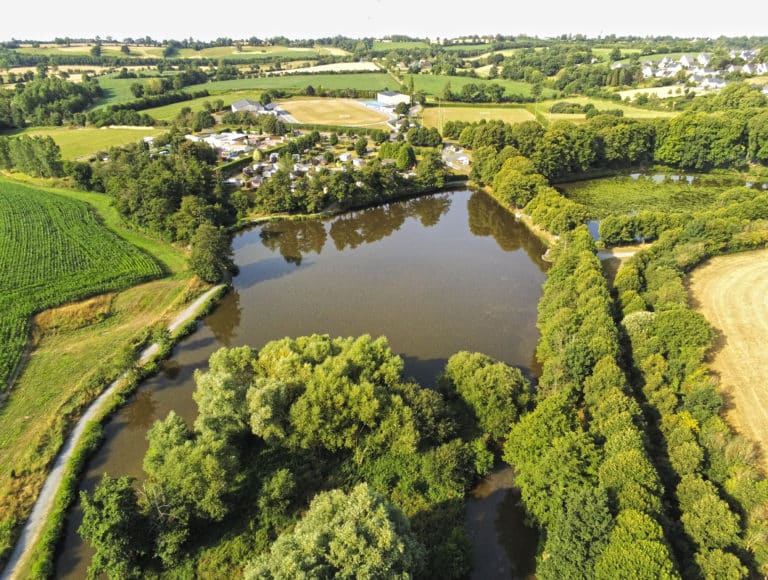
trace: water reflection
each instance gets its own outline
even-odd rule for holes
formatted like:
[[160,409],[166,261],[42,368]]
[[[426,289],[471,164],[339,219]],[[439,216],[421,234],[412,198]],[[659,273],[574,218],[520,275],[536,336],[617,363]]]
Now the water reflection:
[[240,325],[242,313],[242,308],[240,304],[240,292],[234,287],[220,302],[215,311],[207,317],[206,322],[217,341],[228,347],[232,346],[232,339],[236,334],[236,330]]
[[125,415],[128,430],[139,430],[146,431],[157,418],[157,403],[151,391],[139,390],[125,408]]
[[523,248],[531,259],[538,264],[543,264],[541,244],[529,231],[524,224],[519,223],[515,216],[483,192],[474,192],[467,202],[468,218],[470,231],[476,236],[483,237],[491,236],[501,249],[507,252],[512,252]]
[[323,222],[318,220],[296,221],[289,221],[271,222],[262,227],[260,234],[263,245],[272,250],[279,250],[280,255],[288,262],[296,265],[300,265],[305,254],[312,252],[320,255],[327,238],[327,234]]
[[390,236],[401,228],[407,218],[412,217],[417,218],[424,227],[435,226],[448,211],[452,201],[449,193],[404,201],[349,213],[327,220],[287,221],[271,222],[262,227],[259,235],[264,246],[274,251],[278,251],[285,261],[298,266],[302,264],[305,256],[311,252],[320,255],[329,235],[338,251],[356,248],[363,244],[373,243]]

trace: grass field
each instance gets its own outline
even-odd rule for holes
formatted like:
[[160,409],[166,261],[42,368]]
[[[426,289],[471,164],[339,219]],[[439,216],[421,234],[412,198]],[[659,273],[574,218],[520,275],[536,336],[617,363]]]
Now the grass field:
[[484,107],[480,105],[471,107],[452,107],[448,106],[436,107],[428,107],[423,110],[423,122],[426,127],[438,127],[438,125],[447,121],[463,121],[472,122],[495,119],[510,123],[516,123],[535,120],[535,116],[524,108],[496,107]]
[[130,286],[162,274],[162,269],[156,261],[100,224],[91,208],[86,204],[39,189],[0,179],[0,204],[5,209],[0,216],[0,360],[0,387],[5,388],[20,359],[27,342],[29,318],[34,312],[87,296]]
[[425,41],[377,41],[379,40],[373,42],[372,50],[377,51],[407,50],[427,48],[431,45]]
[[23,133],[30,136],[39,135],[50,135],[61,149],[62,158],[66,160],[72,160],[87,156],[100,151],[105,151],[111,147],[123,145],[141,140],[144,136],[153,136],[161,133],[166,129],[149,127],[130,127],[102,128],[88,127],[82,128],[54,127],[44,128],[36,127],[25,130]]
[[636,95],[640,94],[655,95],[661,99],[682,96],[686,88],[695,94],[704,94],[712,91],[708,91],[699,87],[685,87],[681,85],[673,85],[664,87],[650,87],[625,90],[616,92],[623,99],[627,97],[634,99]]
[[294,100],[282,102],[280,106],[301,123],[308,124],[342,125],[347,126],[367,126],[384,125],[389,118],[388,116],[364,106],[360,102],[346,99],[314,99],[312,100]]
[[223,99],[225,107],[227,107],[237,100],[245,99],[258,101],[263,91],[259,90],[246,90],[244,91],[236,91],[203,97],[162,106],[142,111],[157,120],[171,121],[178,115],[183,108],[188,107],[194,112],[202,110],[205,102],[212,102],[219,99]]
[[768,351],[765,347],[768,342],[768,250],[717,257],[694,271],[690,278],[689,289],[697,308],[720,333],[720,347],[714,354],[709,367],[720,377],[720,388],[729,401],[727,417],[739,433],[756,443],[761,450],[761,462],[764,469],[768,468],[768,361]]
[[636,179],[629,177],[611,177],[571,183],[558,184],[558,188],[564,191],[567,197],[588,207],[591,219],[599,219],[614,214],[625,214],[635,211],[693,211],[705,209],[714,202],[718,194],[728,187],[721,184],[701,185],[690,185],[685,181],[665,181],[657,184],[651,179],[643,177]]
[[[413,75],[415,89],[434,96],[443,94],[446,84],[450,82],[452,92],[460,92],[463,86],[470,83],[481,85],[487,84],[491,82],[498,84],[505,88],[506,92],[529,96],[531,93],[531,85],[526,82],[501,79],[487,80],[489,79],[463,77],[439,75]],[[550,97],[555,93],[550,89],[544,88],[542,95],[545,98]]]
[[538,109],[545,119],[551,122],[558,120],[566,120],[574,122],[584,121],[586,117],[582,114],[553,114],[548,112],[551,106],[557,102],[565,102],[579,104],[583,106],[590,103],[600,110],[618,109],[623,111],[625,117],[641,119],[664,118],[671,118],[679,114],[671,111],[658,111],[636,107],[624,104],[618,101],[614,101],[587,97],[569,97],[558,100],[549,100],[538,103]]
[[338,89],[351,88],[361,90],[372,90],[377,91],[387,89],[395,90],[399,88],[398,84],[390,75],[383,73],[374,73],[301,75],[272,76],[259,78],[219,81],[187,87],[187,91],[192,92],[205,89],[212,94],[229,92],[239,90],[264,90],[269,89],[302,90],[311,85],[316,88],[320,86],[327,89]]

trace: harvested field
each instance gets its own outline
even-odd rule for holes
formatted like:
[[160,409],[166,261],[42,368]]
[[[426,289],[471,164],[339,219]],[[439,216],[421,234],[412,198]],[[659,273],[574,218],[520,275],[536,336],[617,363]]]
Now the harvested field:
[[350,126],[384,126],[389,117],[384,114],[369,108],[357,101],[345,99],[314,99],[308,100],[285,101],[279,105],[300,123],[309,124],[341,125]]
[[343,62],[312,66],[307,66],[291,68],[288,71],[284,70],[268,72],[267,75],[300,74],[304,73],[307,74],[335,72],[359,72],[363,71],[370,72],[377,72],[381,70],[377,65],[371,62]]
[[768,468],[768,348],[768,251],[763,250],[715,258],[694,271],[690,278],[689,289],[698,309],[717,330],[720,336],[719,347],[711,361],[710,368],[720,375],[721,389],[727,400],[727,417],[736,430],[756,443],[761,449],[761,461],[764,468]]

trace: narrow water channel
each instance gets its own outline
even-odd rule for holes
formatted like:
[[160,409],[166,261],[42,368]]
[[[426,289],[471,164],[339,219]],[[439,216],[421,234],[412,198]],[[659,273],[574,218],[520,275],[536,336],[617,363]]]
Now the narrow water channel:
[[[417,198],[321,220],[270,223],[242,233],[234,238],[235,261],[241,269],[232,289],[193,334],[179,344],[159,375],[147,380],[128,403],[105,424],[105,443],[88,464],[80,488],[91,492],[101,475],[143,477],[141,462],[147,448],[146,432],[153,422],[173,410],[191,423],[195,415],[193,371],[206,366],[208,358],[217,348],[248,344],[257,348],[271,340],[320,332],[343,337],[364,334],[388,336],[390,347],[404,358],[406,373],[425,385],[432,385],[448,358],[459,350],[476,350],[520,367],[532,377],[538,374],[533,354],[539,337],[535,322],[547,265],[541,258],[546,248],[515,218],[484,193],[461,190]],[[492,546],[475,565],[477,578],[500,578],[527,573],[536,542],[530,530],[514,527],[521,520],[508,475],[492,476],[494,492],[469,501],[467,531],[482,529],[479,541]],[[84,578],[92,552],[75,533],[82,519],[79,504],[71,511],[54,576],[64,578]]]

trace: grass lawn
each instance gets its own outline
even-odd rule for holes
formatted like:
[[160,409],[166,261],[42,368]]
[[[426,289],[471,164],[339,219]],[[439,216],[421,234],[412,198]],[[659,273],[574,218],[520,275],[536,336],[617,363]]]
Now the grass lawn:
[[383,125],[388,120],[389,116],[366,107],[358,101],[344,99],[313,99],[309,100],[294,100],[282,102],[281,106],[298,121],[305,124],[314,124],[360,126]]
[[558,184],[558,188],[569,198],[588,207],[591,219],[599,219],[614,214],[625,214],[635,211],[695,211],[707,209],[722,191],[734,186],[708,181],[706,177],[696,179],[691,186],[685,180],[677,181],[666,180],[656,184],[652,179],[642,176],[636,180],[628,176],[623,176],[568,183]]
[[535,116],[524,108],[496,107],[485,107],[479,105],[471,107],[452,107],[448,106],[436,107],[428,107],[423,110],[423,122],[425,126],[434,127],[447,121],[461,121],[474,122],[482,120],[501,120],[508,123],[516,123],[535,120]]
[[164,132],[165,128],[144,127],[106,128],[84,127],[86,128],[54,127],[44,128],[36,127],[25,130],[22,134],[31,135],[50,135],[61,148],[62,158],[66,160],[72,160],[87,156],[100,151],[105,151],[113,146],[123,145],[141,140],[144,136],[154,136]]

